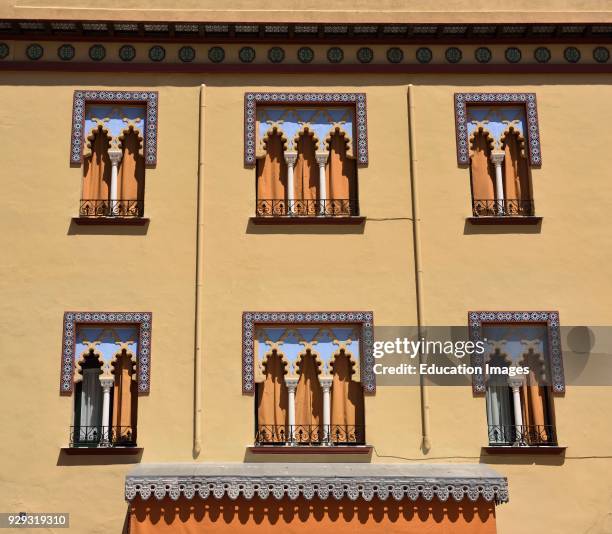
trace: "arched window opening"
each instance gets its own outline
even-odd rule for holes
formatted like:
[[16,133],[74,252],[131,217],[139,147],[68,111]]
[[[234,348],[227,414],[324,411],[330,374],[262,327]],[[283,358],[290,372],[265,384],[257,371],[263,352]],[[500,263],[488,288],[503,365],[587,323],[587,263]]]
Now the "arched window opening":
[[328,195],[324,213],[334,215],[350,215],[358,212],[357,197],[356,161],[348,156],[349,142],[345,133],[338,129],[329,137],[329,157],[326,167],[327,187]]
[[510,129],[503,138],[502,145],[504,152],[504,195],[506,207],[505,212],[510,215],[531,215],[533,211],[532,206],[532,201],[530,171],[529,165],[525,153],[525,142],[523,137],[516,130]]
[[83,174],[83,186],[81,206],[81,211],[85,210],[92,216],[103,216],[107,214],[110,206],[109,206],[111,183],[111,171],[112,165],[109,157],[110,139],[106,131],[100,126],[88,137],[90,152],[84,159]]
[[114,382],[112,398],[112,442],[117,445],[131,445],[136,443],[137,413],[137,406],[138,400],[136,376],[136,366],[130,354],[124,349],[117,356],[115,360],[112,364],[112,372],[114,375]]
[[286,366],[281,355],[274,349],[266,358],[264,362],[264,370],[265,380],[257,385],[257,441],[261,443],[283,443],[288,441],[287,414],[288,390],[285,382]]
[[143,217],[144,209],[145,169],[144,158],[142,154],[142,139],[137,131],[132,128],[123,133],[121,140],[121,159],[118,170],[116,202],[113,207],[113,215],[133,217]]
[[319,380],[319,365],[315,356],[308,350],[301,357],[298,363],[299,375],[295,396],[295,427],[293,431],[293,439],[298,443],[318,443],[324,440],[323,417],[323,394]]
[[287,167],[284,156],[285,146],[285,142],[281,133],[274,129],[267,137],[265,143],[265,156],[257,161],[257,197],[261,203],[259,207],[263,213],[270,215],[282,215],[286,214],[287,208]]
[[[348,98],[345,104],[329,104],[310,101],[302,105],[294,105],[300,97],[288,99],[287,105],[272,105],[256,106],[256,121],[246,132],[247,163],[256,163],[257,194],[256,209],[257,218],[266,217],[323,218],[359,216],[357,177],[357,165],[367,163],[367,137],[365,133],[365,113],[360,113],[361,104],[352,105]],[[277,182],[284,186],[275,190],[271,185],[277,173],[281,178]],[[283,144],[273,140],[278,136],[282,138]],[[253,222],[266,223],[262,219]]]
[[364,425],[365,420],[364,413],[364,398],[363,389],[360,383],[353,380],[354,370],[354,363],[343,349],[334,358],[332,362],[333,370],[333,379],[331,391],[331,427],[330,431],[331,439],[334,443],[364,443],[365,438]]
[[496,183],[496,179],[494,166],[491,160],[491,156],[493,149],[493,141],[488,132],[481,128],[471,137],[471,145],[470,168],[472,196],[473,200],[474,213],[480,215],[496,215],[499,210],[495,202],[496,198],[495,191]]
[[76,386],[75,403],[74,430],[73,441],[80,446],[97,446],[102,438],[104,431],[102,427],[102,401],[103,393],[100,379],[102,363],[94,352],[92,349],[82,358],[78,374]]

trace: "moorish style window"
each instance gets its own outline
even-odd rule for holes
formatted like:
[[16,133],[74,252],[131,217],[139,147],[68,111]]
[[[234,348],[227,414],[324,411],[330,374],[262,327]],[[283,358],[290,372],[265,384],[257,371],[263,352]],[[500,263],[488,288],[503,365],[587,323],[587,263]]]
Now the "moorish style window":
[[111,218],[116,221],[126,218],[143,218],[144,212],[145,166],[154,164],[156,156],[154,148],[157,110],[157,93],[150,93],[77,91],[75,95],[72,147],[72,160],[82,161],[83,179],[79,218]]
[[363,369],[364,362],[371,360],[364,352],[369,353],[370,326],[349,321],[315,322],[311,321],[262,323],[253,325],[252,347],[254,354],[253,386],[256,406],[255,444],[260,445],[365,445],[364,390],[372,391],[374,377]]
[[472,196],[472,211],[474,217],[531,217],[535,215],[531,177],[531,166],[539,166],[541,162],[535,94],[471,94],[455,94],[458,158],[460,164],[469,164]]
[[[504,446],[557,446],[553,393],[563,391],[562,369],[557,314],[549,312],[523,313],[494,313],[479,312],[480,317],[470,316],[472,338],[486,340],[487,349],[482,361],[486,366],[482,382],[478,385],[485,391],[486,401],[489,447]],[[520,367],[529,371],[519,374],[512,371]]]
[[[357,167],[367,161],[367,148],[365,135],[365,94],[342,94],[330,95],[306,94],[296,95],[276,93],[266,100],[263,95],[247,94],[247,123],[253,117],[255,124],[247,124],[247,150],[252,142],[256,148],[253,154],[247,153],[246,161],[253,156],[256,169],[256,217],[357,217],[359,213]],[[249,105],[253,114],[249,116]]]
[[[71,374],[70,385],[74,391],[74,403],[73,422],[70,433],[70,447],[136,447],[138,395],[148,389],[148,358],[150,314],[138,314],[138,323],[123,322],[122,319],[135,320],[132,314],[100,314],[76,314],[66,313],[62,378],[62,391],[69,391],[65,375]],[[66,360],[66,354],[72,354],[70,366]],[[94,321],[105,318],[109,319],[101,322]]]

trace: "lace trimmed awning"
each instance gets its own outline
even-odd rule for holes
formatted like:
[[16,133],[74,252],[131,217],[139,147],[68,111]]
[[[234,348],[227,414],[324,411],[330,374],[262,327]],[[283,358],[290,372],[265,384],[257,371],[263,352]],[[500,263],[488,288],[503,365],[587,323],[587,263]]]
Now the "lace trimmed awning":
[[272,464],[254,463],[171,463],[140,465],[127,474],[125,485],[125,499],[130,502],[137,497],[146,500],[153,496],[160,500],[169,496],[172,500],[214,497],[218,499],[225,497],[251,499],[256,496],[264,500],[271,496],[278,500],[287,497],[294,500],[301,496],[309,500],[316,496],[322,499],[332,498],[339,500],[346,497],[353,501],[360,498],[369,501],[376,497],[381,500],[394,499],[398,501],[407,498],[415,502],[419,497],[431,502],[434,497],[444,502],[450,499],[476,501],[480,498],[497,504],[509,501],[507,479],[485,465],[477,464],[434,464],[430,465],[378,464],[276,463]]

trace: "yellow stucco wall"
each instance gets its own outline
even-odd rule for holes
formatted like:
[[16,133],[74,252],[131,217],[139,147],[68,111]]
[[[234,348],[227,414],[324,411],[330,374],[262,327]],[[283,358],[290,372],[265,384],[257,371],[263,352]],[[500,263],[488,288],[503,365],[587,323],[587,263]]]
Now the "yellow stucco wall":
[[[611,324],[609,266],[612,259],[612,240],[607,224],[612,195],[608,169],[609,122],[612,76],[534,75],[248,75],[168,75],[1,73],[0,78],[0,160],[2,164],[4,209],[0,211],[1,243],[0,366],[5,379],[1,390],[0,501],[6,511],[69,511],[74,532],[119,532],[124,521],[123,480],[129,466],[112,457],[61,457],[60,447],[67,445],[73,399],[58,394],[63,311],[153,311],[151,395],[139,398],[138,433],[144,462],[192,462],[194,297],[199,84],[207,84],[205,125],[203,451],[197,461],[243,461],[253,438],[253,398],[241,394],[241,313],[245,310],[373,310],[376,326],[416,323],[409,164],[406,85],[415,84],[415,121],[422,222],[425,316],[427,324],[465,324],[468,309],[559,310],[562,324]],[[469,388],[430,388],[432,449],[426,458],[420,451],[419,389],[384,387],[366,401],[367,440],[375,447],[373,462],[490,462],[509,479],[510,503],[498,507],[499,533],[611,533],[612,489],[610,482],[612,435],[604,408],[612,402],[612,389],[569,387],[565,396],[554,399],[560,445],[567,446],[567,456],[480,456],[486,441],[485,399],[473,397]],[[363,228],[348,226],[285,227],[248,225],[254,210],[254,170],[243,166],[243,100],[245,90],[306,90],[317,91],[363,91],[367,93],[370,164],[359,171],[360,209],[368,219]],[[147,170],[145,204],[150,223],[146,231],[135,227],[76,227],[69,222],[79,207],[81,170],[68,165],[72,99],[75,88],[150,89],[159,91],[158,166]],[[469,171],[456,167],[453,95],[454,91],[536,91],[543,153],[543,168],[532,171],[536,213],[544,217],[540,231],[465,226],[470,212]]]

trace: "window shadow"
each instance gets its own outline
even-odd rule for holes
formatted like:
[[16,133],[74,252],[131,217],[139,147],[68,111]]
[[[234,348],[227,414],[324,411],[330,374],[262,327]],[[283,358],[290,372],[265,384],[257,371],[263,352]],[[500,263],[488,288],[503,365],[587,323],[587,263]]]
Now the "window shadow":
[[328,224],[322,223],[314,224],[286,222],[280,221],[274,224],[257,224],[249,219],[245,231],[246,234],[258,234],[262,235],[275,234],[299,234],[322,235],[364,234],[365,230],[365,220],[360,224],[340,224],[332,222]]
[[[141,448],[129,453],[123,453],[119,450],[115,449],[113,454],[97,454],[94,452],[80,454],[73,452],[68,453],[65,449],[60,449],[56,465],[59,466],[82,466],[105,465],[135,464],[141,462],[143,453],[143,449]],[[95,451],[95,449],[89,449],[89,451]]]
[[102,224],[78,224],[72,218],[67,231],[67,235],[127,235],[140,236],[147,235],[150,221],[148,219],[142,224]]
[[540,220],[534,224],[514,224],[510,223],[488,224],[475,224],[468,219],[465,221],[463,234],[468,235],[506,234],[541,234],[542,220]]

